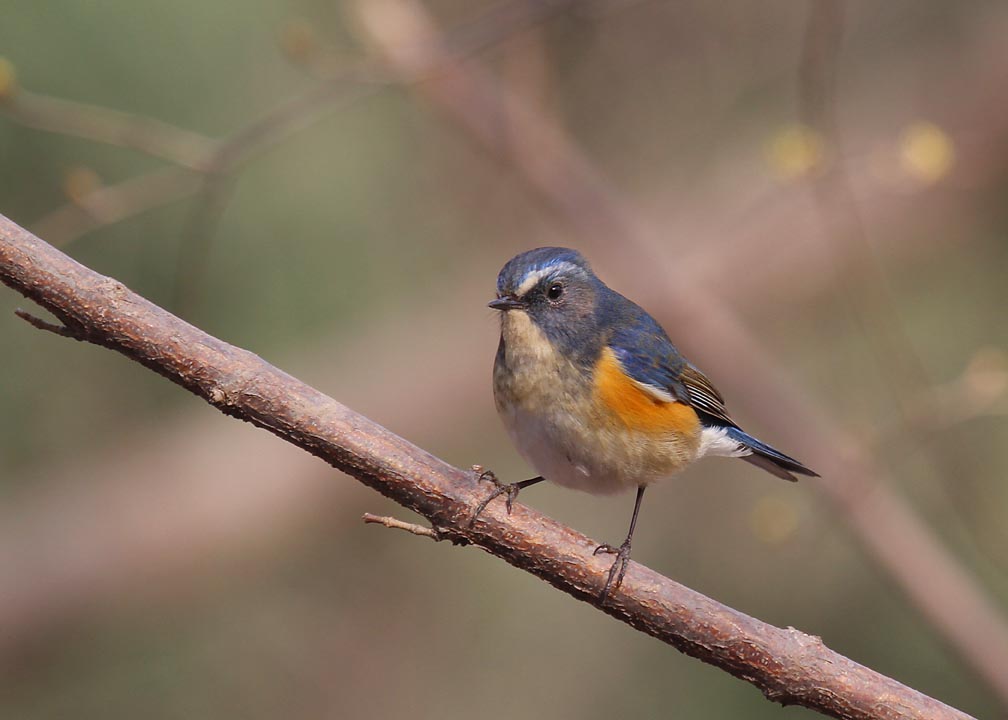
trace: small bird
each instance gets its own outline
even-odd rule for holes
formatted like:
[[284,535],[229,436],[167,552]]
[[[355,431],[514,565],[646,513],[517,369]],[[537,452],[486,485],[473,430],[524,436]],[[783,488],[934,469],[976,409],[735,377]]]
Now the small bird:
[[806,466],[743,431],[729,416],[722,396],[704,374],[681,355],[660,325],[644,309],[602,283],[579,251],[557,247],[541,247],[515,256],[499,272],[496,298],[487,305],[500,312],[501,334],[492,375],[495,405],[515,445],[540,476],[520,482],[502,485],[490,471],[480,476],[493,482],[496,489],[477,507],[473,521],[494,498],[505,494],[508,513],[519,491],[544,480],[596,494],[612,494],[636,487],[636,499],[627,537],[619,547],[602,544],[594,552],[616,555],[600,597],[604,601],[622,582],[630,555],[631,545],[644,491],[649,484],[670,476],[706,455],[739,457],[783,479],[796,481],[795,475],[819,476]]

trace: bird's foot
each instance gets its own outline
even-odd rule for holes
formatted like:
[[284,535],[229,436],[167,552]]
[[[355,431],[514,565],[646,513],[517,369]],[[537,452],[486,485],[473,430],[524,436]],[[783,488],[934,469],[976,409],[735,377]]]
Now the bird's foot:
[[493,472],[477,464],[472,467],[473,472],[478,473],[477,479],[481,481],[489,481],[494,485],[494,489],[477,507],[469,523],[470,527],[491,501],[502,495],[506,495],[506,513],[511,514],[513,504],[520,491],[527,484],[523,482],[507,484],[501,483]]
[[607,544],[598,545],[592,555],[603,553],[617,555],[610,570],[604,587],[599,597],[601,602],[605,603],[606,599],[621,586],[630,558],[631,544],[629,537],[624,543],[617,547]]

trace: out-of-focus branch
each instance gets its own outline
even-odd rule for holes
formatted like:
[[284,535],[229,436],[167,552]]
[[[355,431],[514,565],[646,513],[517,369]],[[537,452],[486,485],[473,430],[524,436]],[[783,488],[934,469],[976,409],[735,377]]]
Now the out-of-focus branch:
[[204,136],[155,119],[97,106],[36,94],[19,88],[13,90],[0,103],[0,112],[21,125],[39,130],[66,135],[133,149],[196,171],[203,171],[205,161],[213,147],[214,141]]
[[[215,220],[226,203],[230,184],[219,178],[233,174],[246,160],[318,121],[326,113],[373,94],[385,87],[389,78],[381,62],[359,62],[328,73],[320,83],[270,109],[265,114],[218,141],[159,121],[115,110],[29,93],[10,81],[0,100],[0,112],[28,127],[139,150],[193,171],[196,175],[161,169],[97,190],[85,198],[56,209],[33,225],[35,230],[58,246],[66,245],[86,233],[171,202],[183,196],[201,192],[205,197],[193,214],[180,261],[181,285],[192,288],[194,271],[192,259],[204,256],[205,249],[193,245],[210,241]],[[461,57],[481,52],[519,32],[576,4],[578,0],[510,0],[498,3],[457,27],[448,40],[455,54]],[[416,81],[438,68],[432,66],[417,69]],[[199,174],[210,179],[200,183]]]
[[[974,396],[950,397],[944,409],[939,408],[922,423],[920,399],[934,395],[932,383],[898,313],[890,283],[873,245],[854,184],[837,114],[837,90],[842,44],[845,33],[846,0],[824,0],[809,4],[798,76],[798,101],[801,120],[824,146],[823,161],[807,175],[821,226],[830,239],[839,262],[848,272],[836,274],[836,288],[862,333],[880,376],[882,389],[887,395],[887,406],[895,411],[897,422],[888,422],[883,432],[875,434],[875,439],[902,440],[943,479],[940,486],[948,499],[948,506],[973,547],[995,564],[1004,567],[1000,555],[992,555],[979,545],[969,523],[960,513],[952,495],[958,492],[957,477],[959,466],[920,430],[920,426],[952,424],[984,410],[975,406],[980,399]],[[936,174],[903,178],[906,183],[934,182],[944,173],[932,171]],[[954,155],[949,148],[948,168]],[[933,133],[942,134],[935,126],[930,126]]]
[[0,215],[0,280],[52,312],[75,338],[113,349],[184,387],[228,415],[248,421],[305,450],[427,518],[439,536],[460,544],[474,544],[646,633],[756,685],[769,699],[786,704],[799,704],[838,718],[962,719],[968,716],[825,648],[820,639],[795,630],[777,628],[733,610],[633,562],[622,586],[604,605],[597,598],[608,571],[608,562],[593,555],[597,543],[522,505],[509,516],[498,503],[489,507],[473,526],[468,522],[487,489],[471,475],[448,465],[246,351],[213,338],[140,297],[115,280],[94,273]]
[[99,188],[77,201],[69,203],[45,216],[34,225],[34,229],[41,234],[53,237],[55,246],[66,245],[88,231],[115,223],[190,195],[197,190],[197,175],[179,167],[165,167],[115,184]]
[[365,27],[393,70],[411,80],[420,66],[444,68],[433,80],[415,87],[476,143],[512,168],[533,194],[581,239],[602,251],[631,244],[634,252],[609,253],[609,265],[634,279],[636,288],[662,288],[645,299],[651,307],[667,307],[666,317],[674,318],[675,336],[683,345],[703,353],[704,363],[714,377],[735,378],[738,358],[746,358],[746,387],[735,395],[782,438],[825,477],[817,486],[834,503],[868,553],[901,588],[911,602],[1008,706],[1008,625],[978,585],[909,506],[883,482],[884,474],[850,434],[824,417],[791,382],[784,382],[777,365],[758,341],[710,287],[699,287],[673,263],[662,263],[660,234],[645,225],[611,184],[554,121],[513,97],[475,63],[458,64],[423,6],[414,0],[384,0],[359,4]]
[[825,144],[824,160],[807,175],[824,230],[834,240],[833,245],[841,261],[854,271],[842,277],[841,291],[856,320],[866,335],[893,400],[893,406],[909,420],[907,402],[929,384],[922,365],[896,313],[892,294],[872,248],[867,229],[852,184],[836,115],[836,97],[841,46],[844,35],[846,0],[820,0],[809,5],[798,72],[798,100],[801,119]]
[[938,433],[947,431],[954,426],[981,418],[1005,417],[1008,413],[1008,359],[1002,350],[988,347],[978,351],[960,375],[948,382],[931,387],[906,401],[907,413],[896,422],[881,425],[872,431],[870,441],[875,448],[897,444],[900,436],[910,432],[921,435],[929,442],[933,442]]
[[[196,164],[199,172],[192,172],[176,167],[158,169],[97,190],[78,201],[69,203],[45,216],[34,225],[34,229],[60,246],[68,244],[87,232],[114,223],[195,193],[229,185],[226,181],[246,160],[320,119],[324,113],[373,93],[382,86],[375,84],[354,84],[365,80],[367,75],[354,71],[341,74],[281,104],[232,134],[207,146],[206,153]],[[222,209],[215,195],[204,203],[214,211],[208,213],[198,209],[193,216],[194,221],[212,223],[216,211]],[[188,238],[194,235],[207,238],[208,230],[190,225]],[[194,250],[186,249],[186,257],[196,254]]]

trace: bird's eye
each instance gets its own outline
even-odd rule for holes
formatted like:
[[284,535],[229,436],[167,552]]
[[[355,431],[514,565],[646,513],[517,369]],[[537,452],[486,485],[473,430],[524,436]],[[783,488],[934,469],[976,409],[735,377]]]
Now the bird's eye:
[[551,300],[556,300],[560,298],[563,293],[563,286],[559,283],[554,283],[549,286],[547,293],[547,297]]

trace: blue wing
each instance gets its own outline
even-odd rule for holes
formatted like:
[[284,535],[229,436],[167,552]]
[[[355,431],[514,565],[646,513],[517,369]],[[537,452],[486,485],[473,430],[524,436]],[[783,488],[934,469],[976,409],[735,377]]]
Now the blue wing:
[[817,474],[796,460],[741,430],[728,414],[722,397],[707,377],[680,354],[657,322],[637,306],[623,299],[630,307],[623,306],[615,317],[609,342],[610,347],[625,372],[638,383],[654,389],[657,395],[665,394],[694,408],[704,426],[724,427],[732,439],[752,452],[743,459],[779,477],[792,481],[796,480],[793,473],[816,476]]
[[633,305],[633,311],[625,312],[613,329],[609,344],[624,370],[635,381],[670,395],[675,399],[690,405],[701,414],[701,420],[707,425],[713,424],[723,426],[738,427],[728,414],[722,397],[707,377],[681,355],[658,323],[639,307]]

